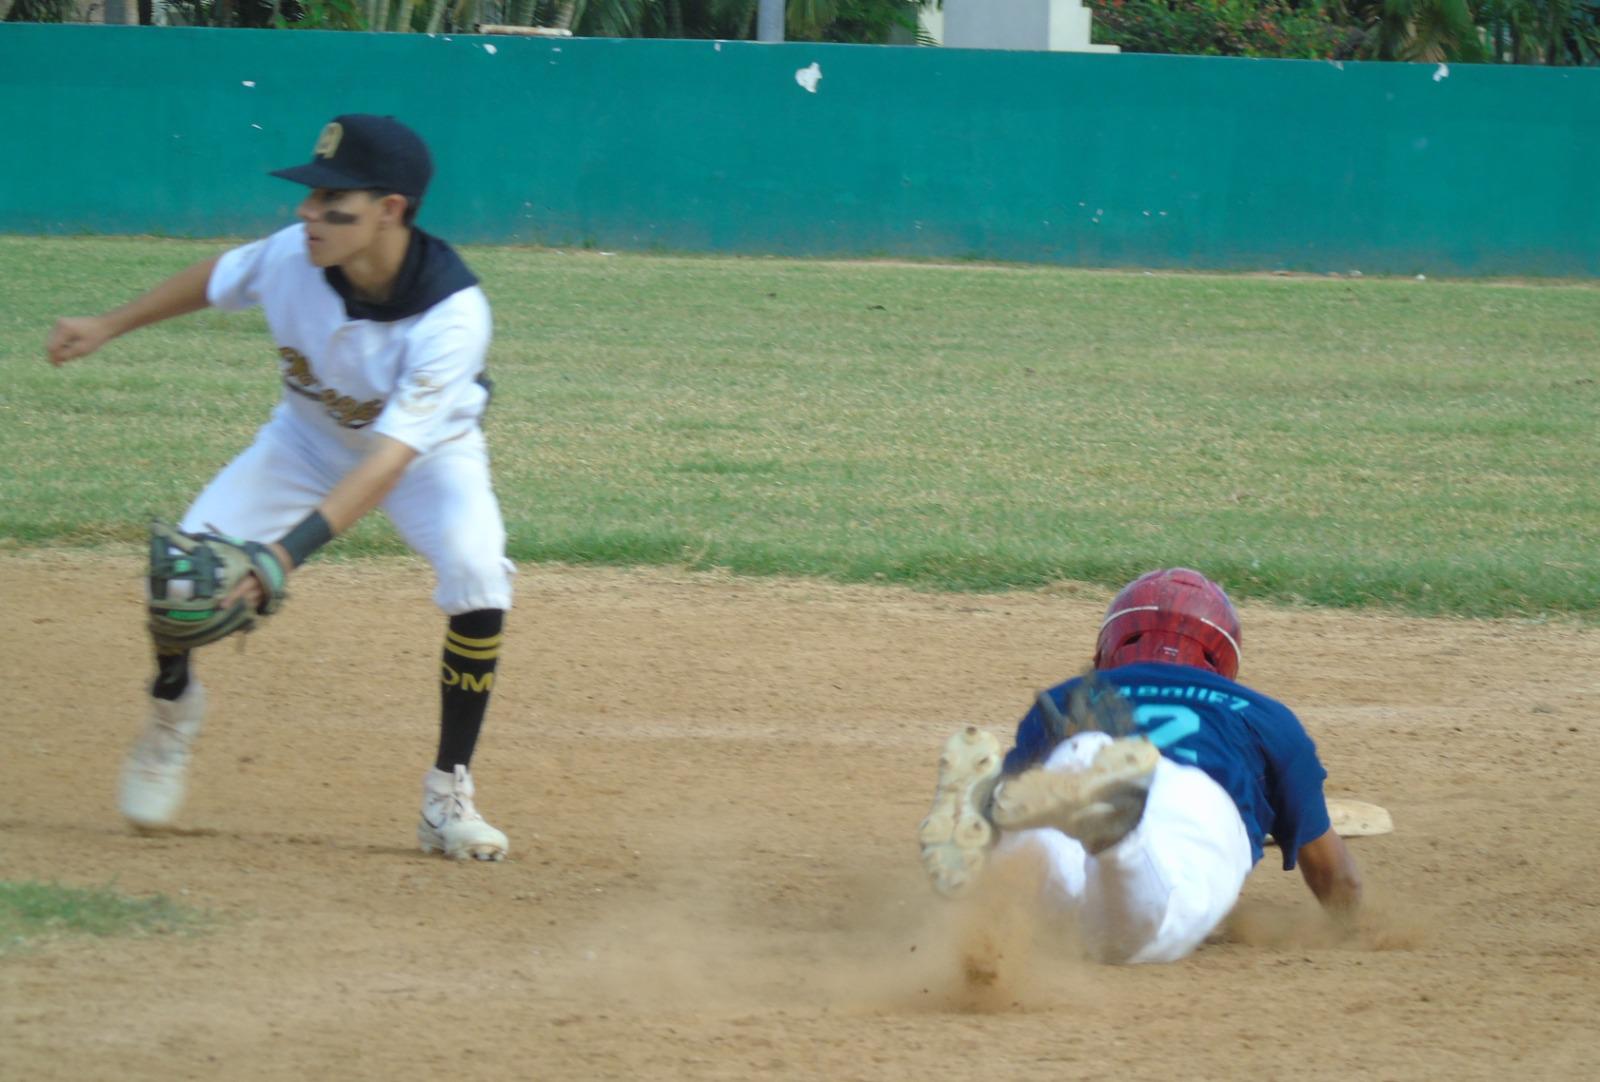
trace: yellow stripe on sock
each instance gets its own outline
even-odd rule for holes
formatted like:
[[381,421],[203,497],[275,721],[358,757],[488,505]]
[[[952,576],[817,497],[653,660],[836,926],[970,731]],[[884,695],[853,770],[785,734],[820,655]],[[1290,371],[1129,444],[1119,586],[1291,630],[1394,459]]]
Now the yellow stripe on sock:
[[498,646],[485,650],[471,650],[462,648],[452,643],[447,642],[445,648],[446,653],[469,659],[484,660],[492,660],[497,658],[500,651]]
[[447,629],[446,641],[465,647],[482,649],[499,646],[503,639],[503,633],[484,638],[476,638],[468,637]]

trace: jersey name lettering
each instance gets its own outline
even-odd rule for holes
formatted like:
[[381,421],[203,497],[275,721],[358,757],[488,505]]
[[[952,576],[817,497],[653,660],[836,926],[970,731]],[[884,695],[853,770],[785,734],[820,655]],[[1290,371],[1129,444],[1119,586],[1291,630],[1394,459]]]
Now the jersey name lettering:
[[1119,687],[1118,691],[1123,697],[1133,701],[1141,701],[1153,699],[1178,699],[1211,703],[1224,706],[1231,711],[1237,712],[1245,710],[1250,704],[1245,698],[1222,691],[1193,686],[1173,686],[1129,685]]
[[342,394],[336,389],[323,386],[305,356],[291,347],[280,347],[278,353],[283,363],[283,380],[286,387],[293,392],[320,402],[330,417],[341,426],[354,429],[365,427],[378,417],[384,406],[384,399],[379,398],[361,401]]

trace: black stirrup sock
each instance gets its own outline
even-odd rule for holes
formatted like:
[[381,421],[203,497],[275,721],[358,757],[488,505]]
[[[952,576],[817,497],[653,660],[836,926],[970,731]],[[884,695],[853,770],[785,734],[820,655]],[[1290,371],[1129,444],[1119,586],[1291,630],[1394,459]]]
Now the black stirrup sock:
[[492,689],[503,636],[504,610],[484,609],[456,615],[450,618],[445,640],[441,676],[442,708],[439,746],[435,767],[451,773],[456,765],[469,766],[481,728]]

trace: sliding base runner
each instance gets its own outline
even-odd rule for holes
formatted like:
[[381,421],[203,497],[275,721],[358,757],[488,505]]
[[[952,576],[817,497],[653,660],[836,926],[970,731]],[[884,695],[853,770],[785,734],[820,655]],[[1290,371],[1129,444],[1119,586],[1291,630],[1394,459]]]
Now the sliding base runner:
[[938,892],[955,896],[971,888],[997,851],[1039,863],[1045,875],[1041,904],[1076,924],[1091,954],[1104,962],[1174,962],[1195,950],[1229,913],[1270,835],[1279,841],[1285,871],[1297,867],[1323,907],[1344,918],[1354,911],[1362,897],[1359,873],[1336,828],[1322,790],[1326,774],[1312,740],[1289,708],[1236,681],[1241,637],[1238,616],[1223,590],[1195,570],[1176,568],[1145,574],[1118,593],[1103,620],[1090,672],[1039,693],[1005,755],[996,736],[973,725],[951,736],[942,753],[933,807],[919,830],[923,862]]

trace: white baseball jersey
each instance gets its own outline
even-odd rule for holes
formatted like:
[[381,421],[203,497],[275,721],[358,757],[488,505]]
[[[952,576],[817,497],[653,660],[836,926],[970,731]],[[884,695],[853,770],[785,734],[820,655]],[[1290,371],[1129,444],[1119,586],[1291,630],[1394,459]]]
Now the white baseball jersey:
[[311,511],[364,455],[377,434],[413,447],[419,454],[382,505],[405,542],[431,562],[439,578],[435,601],[448,613],[510,607],[510,564],[504,557],[505,532],[490,480],[486,447],[479,424],[490,396],[484,367],[492,330],[489,305],[475,278],[447,245],[416,229],[391,301],[378,306],[355,299],[338,269],[318,269],[308,258],[303,224],[224,253],[210,277],[207,299],[221,309],[262,307],[275,344],[284,388],[283,398],[253,444],[206,487],[184,518],[184,529],[211,529],[254,540],[275,541]]
[[422,454],[475,428],[487,404],[488,392],[479,379],[484,370],[491,333],[489,304],[477,284],[456,290],[416,314],[389,321],[350,318],[344,299],[307,257],[304,226],[298,224],[224,254],[208,285],[208,298],[215,307],[234,310],[260,305],[277,346],[286,392],[281,410],[308,429],[359,447],[366,430],[404,442]]

